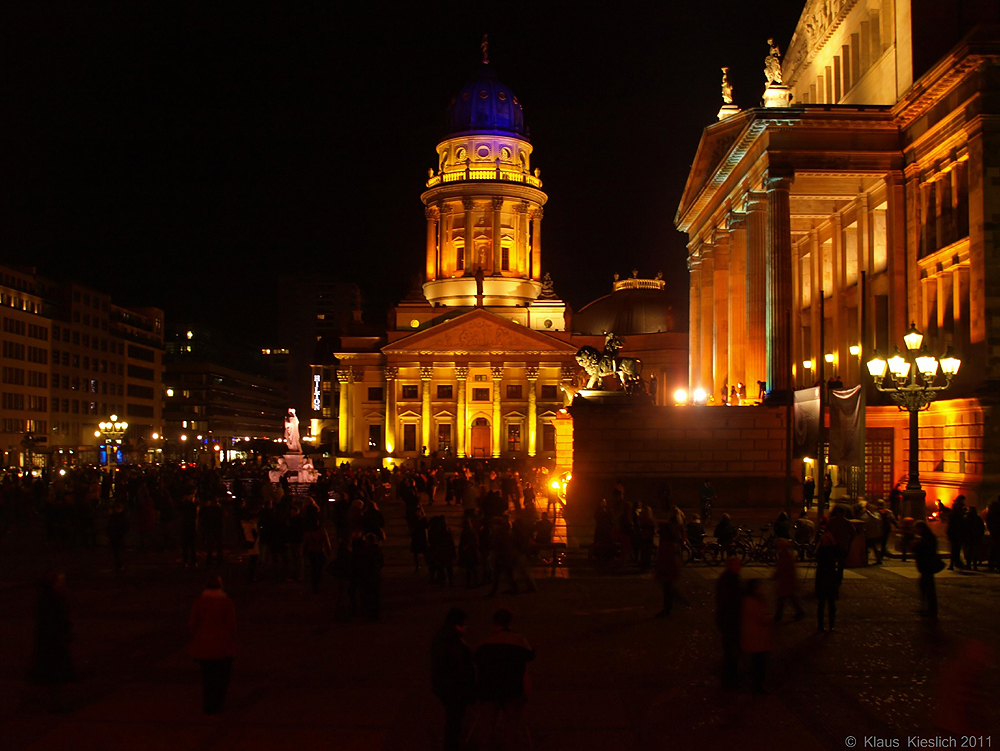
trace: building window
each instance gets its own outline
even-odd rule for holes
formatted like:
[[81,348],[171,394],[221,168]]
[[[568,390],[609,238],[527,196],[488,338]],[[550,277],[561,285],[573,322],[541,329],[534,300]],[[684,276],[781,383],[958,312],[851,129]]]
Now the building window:
[[384,391],[382,387],[369,387],[368,392],[367,401],[374,402],[379,402],[383,401],[384,397]]
[[519,452],[521,449],[521,424],[508,424],[507,435],[508,451],[513,452]]
[[405,400],[411,400],[419,398],[418,395],[418,385],[402,385],[402,398]]
[[506,399],[519,400],[523,398],[522,393],[522,384],[508,384],[506,388]]
[[504,246],[501,250],[501,271],[510,271],[510,247]]
[[437,447],[437,451],[446,452],[451,450],[451,443],[452,425],[449,423],[440,423],[438,426]]
[[555,451],[556,447],[556,435],[554,423],[543,423],[542,428],[542,451]]
[[[383,444],[383,430],[382,425],[377,424],[369,425],[368,451],[381,451]],[[381,392],[381,388],[377,390]]]
[[472,401],[483,401],[487,402],[490,401],[490,388],[472,388]]
[[558,385],[541,385],[541,398],[544,400],[554,400],[558,398]]
[[474,381],[477,382],[487,382],[488,378],[486,374],[475,374],[474,377]]
[[413,423],[407,423],[403,425],[403,452],[417,452],[417,425]]
[[437,388],[437,399],[449,400],[453,398],[453,386],[449,384],[450,385],[439,385]]

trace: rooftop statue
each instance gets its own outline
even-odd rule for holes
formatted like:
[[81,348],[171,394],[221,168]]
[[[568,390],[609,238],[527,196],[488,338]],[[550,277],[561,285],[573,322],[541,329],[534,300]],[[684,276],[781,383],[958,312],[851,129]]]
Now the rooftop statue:
[[768,43],[770,47],[769,55],[765,59],[765,76],[769,87],[774,84],[779,85],[783,84],[780,60],[780,55],[778,46],[774,44],[773,39],[768,39]]
[[725,104],[732,104],[733,100],[732,95],[733,89],[728,80],[728,67],[722,67],[722,97]]

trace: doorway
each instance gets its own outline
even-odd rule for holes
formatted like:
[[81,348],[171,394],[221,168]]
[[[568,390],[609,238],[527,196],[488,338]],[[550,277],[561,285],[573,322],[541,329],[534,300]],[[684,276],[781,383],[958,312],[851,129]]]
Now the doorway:
[[491,457],[491,427],[489,421],[485,418],[477,418],[471,423],[470,457]]

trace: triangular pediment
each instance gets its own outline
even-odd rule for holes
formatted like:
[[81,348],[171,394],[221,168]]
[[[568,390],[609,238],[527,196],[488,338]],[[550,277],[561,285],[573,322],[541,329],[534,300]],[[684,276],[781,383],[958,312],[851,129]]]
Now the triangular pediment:
[[562,359],[576,353],[576,347],[561,340],[512,322],[505,318],[482,309],[477,309],[387,345],[381,350],[388,355],[398,354],[443,355],[501,355],[505,357],[551,355]]
[[681,231],[686,231],[691,210],[699,203],[706,190],[719,181],[720,177],[727,171],[722,168],[733,158],[734,147],[746,140],[748,124],[752,121],[753,110],[738,114],[704,128],[675,218],[675,223]]

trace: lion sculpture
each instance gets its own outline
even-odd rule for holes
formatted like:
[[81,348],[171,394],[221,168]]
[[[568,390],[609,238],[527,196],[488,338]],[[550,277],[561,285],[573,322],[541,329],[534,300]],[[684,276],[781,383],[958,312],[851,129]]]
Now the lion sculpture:
[[593,347],[586,344],[576,353],[576,361],[585,370],[589,377],[586,388],[591,389],[600,383],[602,378],[606,376],[617,376],[624,390],[630,395],[642,389],[643,385],[640,375],[642,366],[641,360],[634,358],[618,358],[608,354],[603,354]]

